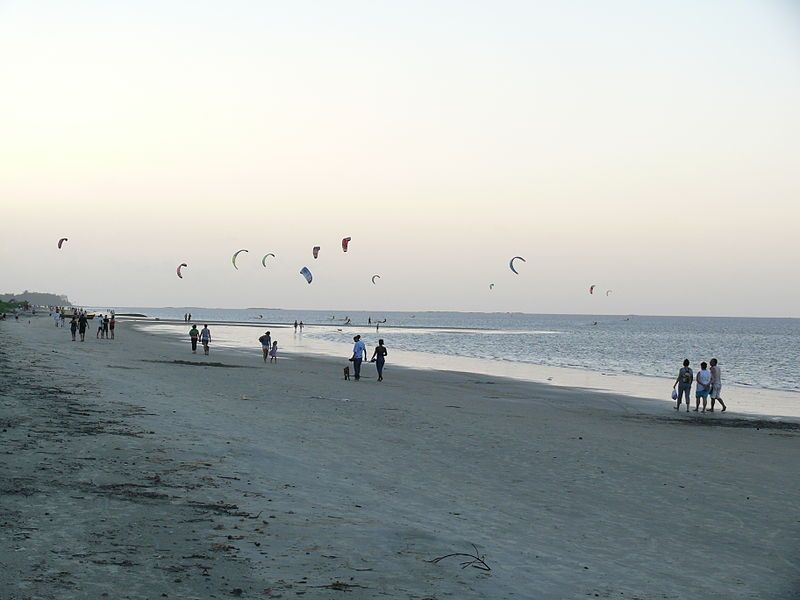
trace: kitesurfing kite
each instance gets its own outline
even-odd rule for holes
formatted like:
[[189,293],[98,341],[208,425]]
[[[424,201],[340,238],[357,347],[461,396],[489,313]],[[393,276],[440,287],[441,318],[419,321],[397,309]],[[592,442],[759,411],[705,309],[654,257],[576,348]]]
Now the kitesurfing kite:
[[527,262],[523,257],[517,256],[513,258],[512,258],[509,263],[509,267],[513,273],[518,275],[519,274],[514,265],[515,261],[519,260],[523,262]]
[[374,285],[376,284],[376,279],[380,279],[381,277],[381,276],[376,274],[372,276],[371,280]]
[[591,295],[593,295],[594,290],[596,286],[597,285],[591,285],[589,289],[590,296]]
[[495,285],[494,283],[490,283],[489,285],[489,289],[491,290],[493,289]]
[[61,249],[64,242],[69,240],[65,237],[58,240],[58,249]]
[[183,278],[182,275],[181,270],[183,267],[187,267],[189,266],[185,263],[182,263],[177,267],[176,272],[178,277],[182,279]]
[[266,260],[268,257],[272,257],[275,258],[275,254],[271,253],[269,253],[263,256],[261,263],[262,261],[262,266],[266,267]]
[[237,258],[240,253],[245,252],[250,252],[246,249],[240,249],[233,254],[232,259],[232,263],[235,269],[238,270],[236,263]]
[[300,274],[303,275],[309,285],[312,283],[313,277],[311,272],[307,267],[303,267],[300,271]]
[[351,241],[351,237],[344,237],[342,241],[342,248],[343,252],[347,252],[349,243]]
[[608,295],[612,294],[613,290],[607,290],[606,292],[606,296],[610,296]]
[[320,248],[319,246],[315,246],[312,250],[313,258],[316,259],[318,258],[319,250],[320,252]]

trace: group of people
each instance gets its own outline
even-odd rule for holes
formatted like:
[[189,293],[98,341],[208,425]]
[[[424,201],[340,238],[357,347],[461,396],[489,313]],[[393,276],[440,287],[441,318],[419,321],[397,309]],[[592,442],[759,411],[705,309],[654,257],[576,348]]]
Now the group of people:
[[192,319],[192,314],[190,313],[185,313],[184,316],[184,321],[186,322],[190,322]]
[[197,353],[197,345],[199,340],[203,348],[205,355],[209,355],[209,347],[211,339],[211,332],[206,323],[201,330],[198,330],[195,324],[192,324],[189,334],[192,349],[192,353]]
[[[97,321],[97,328],[96,339],[115,339],[115,329],[116,325],[115,314],[109,315],[98,315],[94,317]],[[80,341],[84,343],[89,320],[90,318],[84,310],[72,315],[70,323],[70,329],[72,341],[76,341],[76,334],[80,335]]]
[[[708,364],[704,361],[700,363],[700,369],[695,376],[688,359],[684,360],[673,387],[673,399],[678,400],[674,410],[679,410],[684,399],[687,413],[690,409],[690,397],[692,385],[695,382],[695,405],[694,412],[698,411],[702,399],[702,412],[714,411],[716,402],[720,404],[723,413],[727,408],[721,396],[722,384],[721,368],[717,359],[713,357]],[[707,401],[710,396],[710,408],[707,409]]]
[[[353,339],[354,343],[353,354],[349,361],[353,362],[354,376],[354,380],[360,380],[362,362],[366,360],[367,354],[366,346],[360,335],[356,335]],[[370,361],[376,363],[379,383],[383,381],[383,372],[388,351],[384,343],[384,339],[379,339]]]

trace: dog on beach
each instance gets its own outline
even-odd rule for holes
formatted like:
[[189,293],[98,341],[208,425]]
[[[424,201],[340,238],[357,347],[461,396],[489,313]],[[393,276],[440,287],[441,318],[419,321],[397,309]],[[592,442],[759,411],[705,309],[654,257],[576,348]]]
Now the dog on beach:
[[346,380],[350,380],[350,371],[349,366],[347,366],[343,368],[344,379]]

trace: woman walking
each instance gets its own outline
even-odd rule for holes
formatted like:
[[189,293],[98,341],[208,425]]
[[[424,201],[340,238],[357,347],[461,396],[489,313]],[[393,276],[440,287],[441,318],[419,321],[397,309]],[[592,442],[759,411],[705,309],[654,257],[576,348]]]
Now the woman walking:
[[384,339],[378,339],[378,346],[375,348],[371,362],[375,362],[377,370],[379,383],[383,381],[383,370],[385,363],[385,359],[388,354],[388,351],[384,344]]

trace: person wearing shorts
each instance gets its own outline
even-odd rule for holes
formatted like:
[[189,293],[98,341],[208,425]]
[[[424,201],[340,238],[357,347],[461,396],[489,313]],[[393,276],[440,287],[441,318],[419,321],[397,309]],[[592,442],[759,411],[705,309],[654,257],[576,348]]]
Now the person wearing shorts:
[[700,371],[698,373],[696,379],[696,389],[695,393],[696,403],[695,412],[699,410],[700,401],[702,398],[703,406],[702,412],[706,412],[707,399],[710,391],[712,378],[710,372],[708,371],[706,362],[702,362]]
[[268,361],[272,344],[270,331],[266,331],[265,334],[259,337],[259,342],[261,343],[263,359],[264,363]]
[[680,410],[682,400],[685,396],[686,409],[687,413],[690,409],[690,395],[692,383],[694,379],[693,371],[690,367],[690,361],[685,359],[674,384],[673,389],[677,389],[677,404],[674,408],[676,410]]
[[104,338],[103,331],[103,317],[102,315],[98,315],[95,317],[98,321],[98,325],[96,337],[96,338],[100,339],[102,335]]
[[85,314],[86,313],[82,313],[78,320],[78,330],[80,337],[80,341],[83,342],[85,341],[85,337],[86,331],[88,327],[88,320]]
[[205,355],[209,355],[209,345],[211,338],[211,333],[206,323],[200,333],[200,341],[203,347]]
[[76,341],[76,333],[78,329],[78,323],[77,318],[73,316],[71,321],[70,324],[70,328],[72,340],[73,342]]
[[720,403],[722,412],[726,411],[726,406],[721,397],[722,380],[721,375],[721,369],[716,358],[712,358],[710,361],[711,385],[710,392],[711,405],[709,410],[714,412],[716,400]]
[[109,325],[110,339],[114,340],[115,338],[115,317],[112,313],[112,315],[109,321]]

